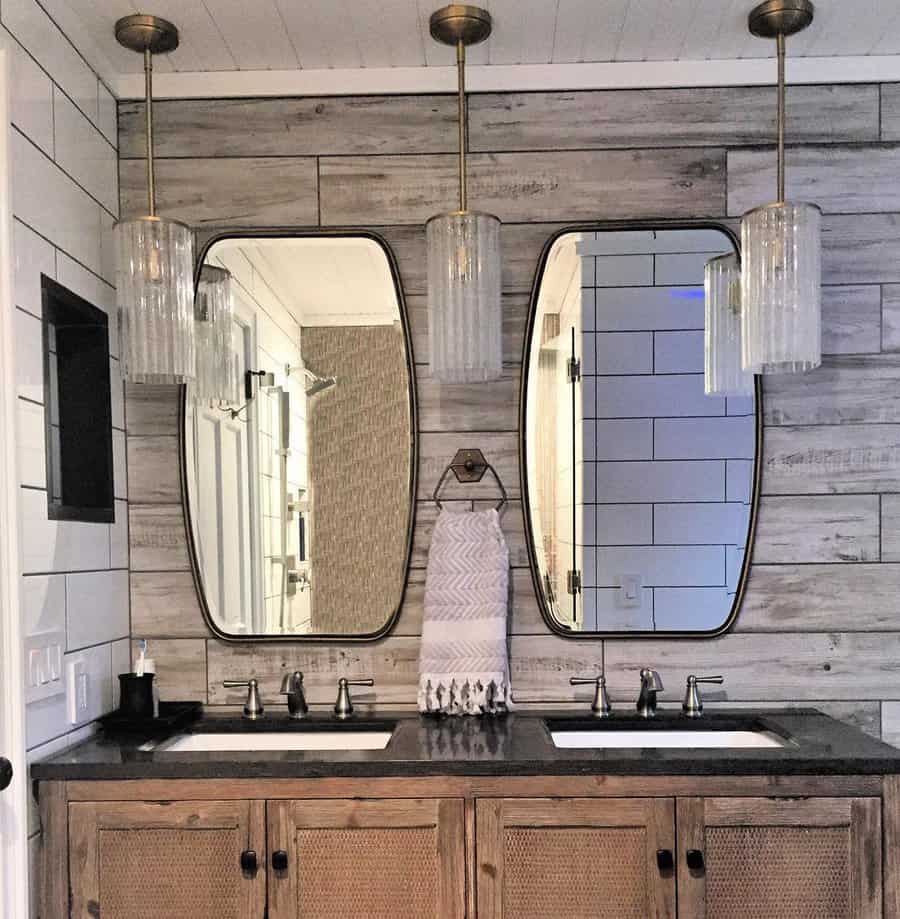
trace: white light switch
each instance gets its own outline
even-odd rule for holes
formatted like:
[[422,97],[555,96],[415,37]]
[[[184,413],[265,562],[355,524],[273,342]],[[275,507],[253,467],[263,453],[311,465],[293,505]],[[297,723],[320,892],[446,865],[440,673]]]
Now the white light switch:
[[24,640],[25,666],[25,689],[26,703],[31,703],[63,694],[66,690],[62,680],[62,650],[65,643],[65,634],[60,631],[44,631],[30,634]]
[[642,604],[642,593],[643,585],[641,575],[621,575],[618,579],[619,586],[616,594],[617,604],[620,608],[640,608]]

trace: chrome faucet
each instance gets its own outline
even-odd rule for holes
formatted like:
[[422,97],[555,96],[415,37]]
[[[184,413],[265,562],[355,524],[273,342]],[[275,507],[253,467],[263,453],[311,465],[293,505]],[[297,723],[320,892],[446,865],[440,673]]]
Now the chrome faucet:
[[696,684],[703,683],[721,684],[725,681],[722,675],[701,677],[691,674],[687,678],[686,692],[682,708],[683,712],[687,718],[698,718],[702,716],[703,708],[702,700]]
[[649,668],[645,668],[640,671],[641,684],[639,697],[637,703],[637,711],[640,716],[646,718],[655,717],[657,705],[657,693],[664,689],[661,679],[657,671]]
[[298,670],[284,675],[280,693],[287,697],[288,712],[290,718],[299,720],[305,717],[309,710],[304,691],[303,680],[303,673]]
[[591,710],[594,716],[600,718],[606,718],[610,716],[611,712],[611,708],[607,692],[605,676],[601,675],[594,677],[570,677],[570,685],[594,685],[595,689],[591,706]]
[[224,680],[222,684],[225,688],[247,687],[248,691],[247,699],[244,705],[243,712],[243,716],[248,719],[254,720],[260,717],[263,713],[264,709],[259,695],[258,686],[258,681],[253,678],[244,681],[232,680]]
[[334,708],[334,713],[337,718],[342,719],[348,719],[353,713],[353,707],[350,696],[349,686],[373,686],[375,681],[371,678],[361,679],[349,679],[341,677],[338,683],[338,696]]

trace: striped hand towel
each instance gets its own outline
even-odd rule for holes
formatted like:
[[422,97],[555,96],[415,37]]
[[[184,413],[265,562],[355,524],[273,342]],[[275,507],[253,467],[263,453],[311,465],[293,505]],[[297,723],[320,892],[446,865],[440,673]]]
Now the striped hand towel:
[[433,533],[427,566],[418,697],[419,710],[424,713],[467,714],[501,713],[512,707],[507,640],[508,580],[509,561],[508,552],[496,509],[474,512],[453,512],[443,509],[438,516]]

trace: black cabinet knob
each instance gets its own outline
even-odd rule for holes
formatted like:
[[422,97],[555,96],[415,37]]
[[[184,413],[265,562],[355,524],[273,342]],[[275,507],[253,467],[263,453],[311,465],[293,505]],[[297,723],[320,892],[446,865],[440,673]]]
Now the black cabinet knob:
[[289,862],[288,853],[284,850],[277,850],[272,853],[272,868],[276,871],[283,872],[288,869]]
[[657,864],[660,871],[665,872],[671,871],[674,867],[674,859],[673,852],[668,849],[659,849],[656,853]]
[[0,792],[10,785],[13,775],[13,769],[12,765],[8,759],[0,757]]
[[240,865],[243,872],[252,875],[256,875],[258,868],[258,860],[256,851],[252,850],[244,850],[240,856]]
[[702,851],[695,849],[689,849],[686,854],[686,862],[689,869],[693,871],[700,872],[705,871],[705,861]]

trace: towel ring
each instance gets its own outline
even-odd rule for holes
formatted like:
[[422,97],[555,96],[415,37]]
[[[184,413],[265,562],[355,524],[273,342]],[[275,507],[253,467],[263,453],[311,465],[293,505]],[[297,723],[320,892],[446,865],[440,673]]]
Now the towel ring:
[[480,482],[486,472],[490,472],[496,482],[502,497],[493,509],[499,512],[508,502],[508,496],[505,488],[496,470],[484,457],[483,453],[477,449],[464,449],[457,452],[453,459],[443,471],[434,490],[432,498],[439,509],[444,508],[439,495],[448,475],[452,472],[459,483],[475,483]]

